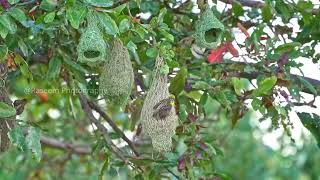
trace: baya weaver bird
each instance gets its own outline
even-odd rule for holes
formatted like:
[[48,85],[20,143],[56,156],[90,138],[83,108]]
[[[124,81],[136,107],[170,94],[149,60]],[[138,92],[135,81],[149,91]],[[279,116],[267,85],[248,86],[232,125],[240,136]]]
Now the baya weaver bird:
[[174,96],[171,95],[171,96],[158,102],[153,108],[154,112],[153,113],[153,117],[158,120],[163,120],[169,115],[172,108],[174,107],[175,103],[174,103],[175,101]]

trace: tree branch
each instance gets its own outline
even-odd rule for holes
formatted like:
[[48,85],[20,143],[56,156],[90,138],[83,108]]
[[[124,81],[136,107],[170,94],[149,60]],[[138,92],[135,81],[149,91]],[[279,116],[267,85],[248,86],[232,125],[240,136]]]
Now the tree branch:
[[[237,0],[237,3],[238,1],[241,5],[254,8],[263,8],[266,4],[264,2],[255,0]],[[220,1],[225,3],[227,4],[231,4],[235,1],[233,0],[220,0]],[[319,9],[312,9],[311,12],[312,14],[316,15],[319,11]]]
[[112,141],[108,133],[106,128],[93,116],[92,111],[92,110],[89,105],[88,102],[87,98],[85,97],[83,93],[80,92],[79,96],[80,98],[80,102],[83,109],[89,119],[98,129],[102,134],[105,141],[108,146],[109,149],[118,157],[127,164],[129,162],[127,158],[123,155],[123,153]]
[[45,146],[57,149],[60,149],[66,151],[70,151],[76,154],[81,155],[91,154],[91,150],[90,146],[80,145],[75,144],[71,142],[60,141],[56,139],[49,137],[43,136],[42,135],[40,140],[42,145]]
[[95,103],[91,101],[88,101],[89,106],[94,110],[100,114],[115,131],[115,132],[119,134],[124,141],[126,141],[129,146],[132,150],[136,156],[139,156],[138,150],[137,152],[135,145],[132,142],[124,133],[114,122],[106,113],[102,111],[100,107]]

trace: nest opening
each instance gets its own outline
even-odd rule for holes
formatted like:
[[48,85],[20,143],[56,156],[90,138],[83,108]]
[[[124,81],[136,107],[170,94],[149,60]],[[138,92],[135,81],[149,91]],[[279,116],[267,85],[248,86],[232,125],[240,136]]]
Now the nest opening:
[[205,32],[205,40],[208,44],[209,43],[215,42],[218,37],[218,32],[217,34],[218,29],[212,28],[206,31]]
[[101,56],[101,52],[99,51],[91,50],[88,50],[84,51],[84,57],[91,59],[92,58],[97,58]]

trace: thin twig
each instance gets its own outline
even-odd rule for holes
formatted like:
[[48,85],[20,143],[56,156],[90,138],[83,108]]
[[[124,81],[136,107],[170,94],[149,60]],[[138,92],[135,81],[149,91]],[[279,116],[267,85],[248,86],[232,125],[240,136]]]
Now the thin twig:
[[90,107],[101,115],[103,119],[105,119],[109,125],[113,128],[115,132],[119,134],[124,141],[126,141],[129,146],[132,150],[136,156],[139,156],[138,150],[137,152],[135,145],[132,142],[124,133],[114,122],[104,111],[102,111],[100,107],[95,103],[91,101],[88,101],[88,103]]
[[83,93],[78,94],[80,98],[80,102],[83,109],[89,119],[97,128],[102,134],[105,141],[111,151],[118,157],[127,164],[129,163],[128,159],[124,156],[122,151],[113,143],[109,135],[108,134],[107,129],[93,116],[92,111],[92,110],[89,105],[88,102],[87,98],[85,97]]

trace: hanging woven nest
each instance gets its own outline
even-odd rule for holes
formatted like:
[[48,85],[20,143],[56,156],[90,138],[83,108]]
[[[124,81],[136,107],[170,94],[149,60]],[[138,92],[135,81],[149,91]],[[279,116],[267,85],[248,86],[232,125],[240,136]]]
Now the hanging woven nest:
[[103,39],[103,35],[100,30],[98,26],[98,22],[93,14],[90,14],[87,19],[88,25],[86,29],[84,31],[80,38],[80,41],[77,47],[78,60],[79,62],[88,64],[90,66],[96,66],[102,62],[105,61],[106,57],[107,50],[107,45]]
[[132,88],[134,79],[134,75],[129,53],[126,47],[122,43],[120,39],[114,39],[110,44],[110,53],[104,66],[103,67],[102,72],[100,76],[100,82],[99,84],[100,94],[104,96],[108,102],[115,106],[122,107],[126,104],[128,100],[131,93]]
[[177,125],[178,117],[175,110],[174,105],[174,98],[170,96],[167,84],[167,75],[160,72],[160,70],[164,63],[162,58],[158,57],[156,60],[156,64],[154,72],[153,77],[152,83],[148,92],[141,111],[141,117],[142,131],[144,135],[150,136],[152,140],[152,144],[155,151],[162,152],[170,151],[172,146],[172,137],[175,133],[175,129]]
[[200,19],[196,22],[196,26],[195,28],[196,30],[194,35],[197,45],[203,48],[211,48],[209,49],[216,48],[221,43],[222,37],[224,30],[224,26],[215,16],[211,8],[207,7],[207,9],[201,14]]

